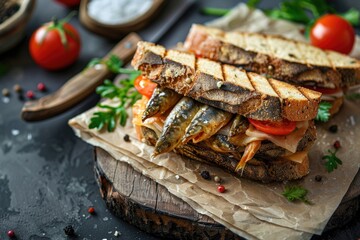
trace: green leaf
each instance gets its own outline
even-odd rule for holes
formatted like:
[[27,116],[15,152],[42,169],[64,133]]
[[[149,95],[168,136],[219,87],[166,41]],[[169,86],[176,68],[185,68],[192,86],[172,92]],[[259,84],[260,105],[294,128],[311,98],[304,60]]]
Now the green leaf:
[[119,73],[119,69],[123,66],[123,62],[120,58],[115,55],[111,55],[105,62],[106,65],[111,72],[115,73]]
[[247,3],[246,3],[249,8],[256,8],[258,5],[262,0],[248,0]]
[[2,76],[6,74],[8,70],[8,68],[4,63],[0,63],[0,76]]
[[320,102],[317,115],[315,119],[315,120],[323,122],[327,122],[328,121],[330,117],[330,113],[329,110],[331,109],[332,105],[332,104],[328,102],[323,101],[321,102]]
[[342,165],[342,161],[336,156],[337,151],[336,150],[332,151],[330,149],[328,150],[329,154],[327,155],[325,155],[321,158],[325,160],[326,160],[325,165],[326,168],[329,173],[337,169],[338,165]]
[[342,17],[348,21],[351,25],[355,26],[359,26],[360,12],[357,10],[353,8],[352,8],[347,11],[347,12],[339,14],[338,15]]
[[92,59],[87,65],[87,68],[93,67],[97,65],[97,64],[101,64],[102,62],[102,60],[98,58],[96,58]]
[[282,194],[285,197],[291,202],[297,201],[301,201],[307,204],[311,204],[309,200],[307,200],[306,196],[308,192],[309,191],[301,186],[285,186],[285,188]]
[[231,11],[228,9],[216,8],[206,7],[201,9],[201,13],[205,15],[218,16],[220,17],[225,15],[229,13]]
[[118,120],[121,126],[125,126],[128,116],[126,108],[133,105],[137,100],[141,98],[141,94],[136,91],[134,87],[134,82],[137,77],[141,75],[141,71],[138,71],[130,69],[121,68],[123,63],[117,56],[113,55],[106,60],[98,59],[94,59],[89,62],[88,67],[92,67],[98,64],[105,64],[111,72],[115,73],[119,73],[128,75],[128,78],[120,80],[119,85],[115,85],[112,81],[106,79],[103,84],[96,88],[96,93],[100,95],[102,98],[106,98],[111,99],[117,98],[120,102],[118,106],[111,106],[102,104],[98,104],[98,107],[102,109],[102,111],[95,112],[90,120],[89,128],[92,129],[96,128],[96,129],[100,130],[107,126],[107,131],[111,132],[115,130]]
[[353,93],[349,94],[345,94],[347,95],[345,97],[349,100],[359,100],[360,98],[360,93]]

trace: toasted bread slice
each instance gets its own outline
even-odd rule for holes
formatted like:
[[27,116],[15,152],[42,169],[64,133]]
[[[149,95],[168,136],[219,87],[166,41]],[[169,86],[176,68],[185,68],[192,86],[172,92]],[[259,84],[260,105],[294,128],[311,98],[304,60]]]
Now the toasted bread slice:
[[313,119],[317,114],[318,104],[322,94],[305,88],[295,86],[254,73],[249,73],[242,69],[203,58],[198,58],[192,53],[171,50],[167,50],[161,46],[146,42],[139,42],[137,51],[132,61],[134,68],[142,71],[147,77],[161,86],[172,89],[180,94],[191,97],[201,102],[224,110],[233,113],[239,114],[259,120],[265,120],[278,121],[284,118],[293,121],[301,121]]
[[186,49],[195,53],[199,56],[229,64],[241,65],[247,70],[267,75],[280,80],[285,81],[299,85],[315,85],[319,87],[331,88],[348,87],[353,85],[360,84],[360,61],[343,54],[331,51],[325,51],[305,43],[287,39],[277,36],[273,36],[256,33],[225,32],[215,28],[211,28],[200,25],[193,25],[184,44]]

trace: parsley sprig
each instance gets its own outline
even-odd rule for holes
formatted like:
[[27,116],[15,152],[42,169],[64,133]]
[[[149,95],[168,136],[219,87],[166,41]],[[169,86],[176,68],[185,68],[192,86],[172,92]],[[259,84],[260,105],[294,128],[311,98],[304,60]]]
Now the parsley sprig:
[[[307,37],[310,30],[316,19],[327,13],[333,13],[343,17],[348,21],[354,26],[359,26],[359,22],[360,12],[353,8],[349,9],[348,11],[343,13],[339,13],[325,0],[283,0],[277,8],[269,9],[265,9],[264,11],[266,15],[272,18],[279,19],[284,19],[286,20],[304,24],[305,26],[305,34]],[[229,9],[215,8],[203,8],[202,13],[209,15],[219,16],[223,16],[227,14],[230,10]],[[253,8],[257,7],[261,0],[248,0],[247,3],[248,7]]]
[[285,186],[285,188],[282,194],[288,201],[292,202],[297,201],[301,201],[307,204],[311,204],[311,203],[307,198],[306,196],[308,192],[309,191],[301,186]]
[[337,169],[338,165],[342,165],[342,161],[336,156],[337,150],[331,151],[329,148],[328,152],[329,154],[322,157],[322,159],[326,160],[325,165],[326,168],[329,173]]
[[331,109],[332,105],[331,103],[325,101],[321,101],[323,102],[320,102],[317,115],[315,119],[317,121],[326,122],[328,121],[330,117],[330,113],[329,110]]
[[120,74],[127,74],[128,78],[120,80],[119,86],[116,85],[109,80],[105,80],[103,85],[97,87],[96,92],[98,94],[103,98],[114,99],[114,98],[118,99],[118,105],[114,106],[107,105],[99,103],[97,106],[103,110],[95,112],[90,120],[89,128],[92,129],[96,128],[96,129],[100,130],[106,127],[108,132],[112,132],[116,127],[117,120],[121,126],[125,126],[128,115],[126,111],[126,108],[133,105],[142,96],[134,89],[134,80],[142,73],[139,71],[122,68],[123,63],[117,56],[113,55],[106,60],[98,59],[94,59],[89,62],[88,67],[93,67],[98,64],[102,64],[106,65],[109,70],[113,73]]

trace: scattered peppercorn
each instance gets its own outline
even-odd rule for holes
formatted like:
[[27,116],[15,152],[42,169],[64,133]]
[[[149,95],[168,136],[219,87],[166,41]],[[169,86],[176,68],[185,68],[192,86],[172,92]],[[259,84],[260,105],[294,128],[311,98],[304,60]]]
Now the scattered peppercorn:
[[329,127],[329,131],[332,133],[337,133],[338,129],[338,126],[336,125],[332,125]]
[[26,92],[26,97],[30,99],[33,99],[35,96],[34,92],[30,90]]
[[72,225],[69,225],[67,226],[63,229],[65,234],[69,236],[73,236],[75,233],[74,229]]
[[124,139],[125,142],[130,142],[130,138],[128,134],[126,134],[123,139]]
[[18,98],[20,101],[25,101],[25,99],[23,95],[24,94],[20,94],[19,93]]
[[322,176],[320,175],[316,175],[315,177],[315,181],[320,182],[322,181]]
[[225,188],[223,185],[219,185],[217,189],[218,191],[218,192],[222,193],[225,192],[226,189]]
[[210,178],[210,173],[209,172],[204,170],[204,171],[201,172],[202,179],[203,178],[207,180],[211,179]]
[[2,95],[5,96],[9,96],[10,95],[10,91],[6,88],[2,89]]
[[14,238],[15,237],[15,233],[14,230],[9,230],[7,233],[8,237],[10,238]]
[[46,87],[44,83],[41,82],[37,84],[37,88],[38,90],[43,92],[44,91],[46,90]]
[[93,214],[95,213],[95,208],[93,207],[89,207],[88,209],[88,213]]
[[333,145],[335,149],[339,149],[341,146],[341,145],[339,141],[340,140],[336,140]]
[[21,93],[22,91],[22,89],[20,85],[19,84],[15,84],[13,87],[13,90],[18,93]]
[[220,183],[221,181],[220,177],[216,176],[215,175],[214,180],[216,183]]

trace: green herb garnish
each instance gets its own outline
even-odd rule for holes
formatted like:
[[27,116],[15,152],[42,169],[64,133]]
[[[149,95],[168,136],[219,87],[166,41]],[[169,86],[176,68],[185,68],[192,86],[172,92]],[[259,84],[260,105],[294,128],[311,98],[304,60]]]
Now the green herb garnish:
[[110,133],[116,128],[116,123],[118,120],[121,126],[125,126],[128,115],[126,111],[126,108],[133,105],[137,100],[141,98],[141,94],[136,91],[134,87],[134,80],[142,73],[139,71],[122,68],[123,63],[118,57],[113,55],[106,60],[98,59],[94,59],[89,62],[88,67],[92,67],[98,64],[105,64],[109,70],[113,73],[120,74],[129,74],[128,78],[120,80],[119,86],[115,85],[109,80],[105,80],[103,85],[97,87],[96,92],[98,94],[103,98],[114,99],[114,98],[118,99],[119,103],[117,106],[113,106],[102,104],[96,105],[105,111],[101,111],[95,112],[90,120],[89,128],[92,129],[97,128],[95,129],[102,130],[105,126]]
[[[354,27],[359,25],[360,12],[353,8],[350,9],[346,12],[342,13],[338,13],[326,0],[283,0],[277,8],[269,9],[264,9],[265,14],[270,17],[277,19],[283,19],[294,22],[301,23],[305,25],[305,35],[308,36],[309,30],[318,18],[325,14],[329,13],[333,13],[338,15],[349,21]],[[201,11],[203,14],[217,16],[223,16],[227,14],[230,10],[229,9],[215,8],[203,8]],[[257,7],[261,0],[247,0],[247,6],[251,8]]]
[[311,203],[306,197],[308,190],[304,188],[301,186],[285,186],[285,190],[283,191],[282,195],[287,198],[288,201],[292,202],[297,201],[301,201],[307,204],[311,204]]
[[8,70],[7,66],[5,64],[1,63],[0,64],[0,76],[2,76],[6,74]]
[[205,7],[206,8],[202,8],[201,11],[202,14],[214,16],[223,16],[227,14],[227,13],[231,11],[228,9],[219,8]]
[[327,122],[328,121],[330,117],[330,113],[329,110],[331,109],[332,105],[332,104],[328,102],[323,101],[321,102],[320,102],[317,115],[315,119],[315,120],[323,122]]
[[249,8],[256,8],[258,5],[262,0],[248,0],[246,4]]
[[328,150],[329,154],[322,157],[322,159],[324,159],[326,160],[325,165],[326,168],[329,173],[336,169],[337,169],[338,165],[342,165],[342,161],[336,156],[337,150],[331,151],[330,149]]
[[347,94],[345,95],[346,99],[351,100],[359,100],[360,98],[360,93],[350,93],[352,94]]

